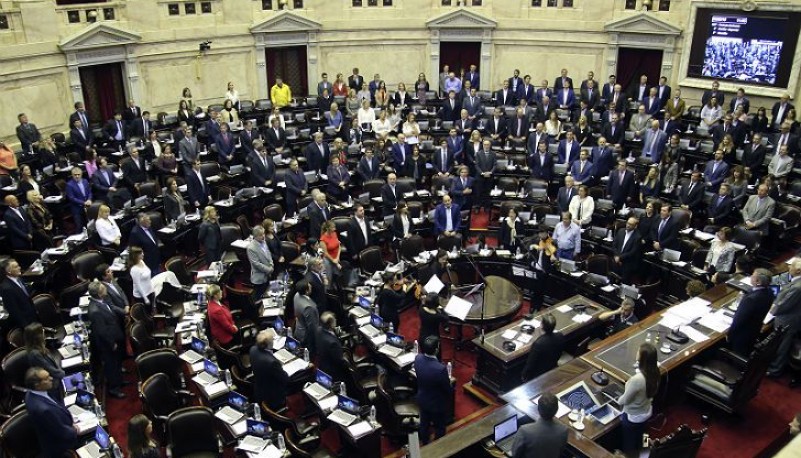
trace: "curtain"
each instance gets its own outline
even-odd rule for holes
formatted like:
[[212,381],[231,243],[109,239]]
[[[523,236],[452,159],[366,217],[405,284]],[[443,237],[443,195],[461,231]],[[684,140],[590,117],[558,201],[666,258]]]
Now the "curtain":
[[117,63],[80,67],[80,76],[83,92],[84,104],[92,119],[101,125],[107,120],[112,118],[115,110],[119,110],[125,108],[125,92],[122,77],[122,65]]
[[619,48],[618,52],[617,75],[617,81],[623,89],[624,93],[630,93],[639,83],[640,76],[644,74],[648,76],[648,83],[649,87],[657,84],[661,74],[662,51],[630,48]]
[[274,85],[276,76],[281,76],[284,83],[289,85],[292,91],[293,97],[302,97],[308,94],[308,84],[306,46],[296,46],[294,47],[267,49],[266,52],[268,87],[270,88]]
[[[443,66],[447,64],[452,72],[453,71],[458,78],[461,70],[468,72],[471,64],[477,66],[480,74],[481,72],[480,63],[481,43],[477,42],[440,42],[440,61],[439,70],[441,71]],[[437,81],[438,75],[428,76],[429,81]]]

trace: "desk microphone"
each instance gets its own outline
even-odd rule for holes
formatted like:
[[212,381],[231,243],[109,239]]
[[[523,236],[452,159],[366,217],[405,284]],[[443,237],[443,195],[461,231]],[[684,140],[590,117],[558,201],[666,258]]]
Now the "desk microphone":
[[597,371],[591,375],[591,380],[598,385],[603,386],[607,385],[609,383],[609,379],[608,375],[604,371],[602,367],[601,370]]

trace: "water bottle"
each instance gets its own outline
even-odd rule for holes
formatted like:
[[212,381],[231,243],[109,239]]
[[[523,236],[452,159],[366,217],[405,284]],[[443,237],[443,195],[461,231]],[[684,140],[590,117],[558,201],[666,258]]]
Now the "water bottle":
[[283,453],[286,449],[285,441],[283,435],[279,432],[276,440],[278,449]]
[[533,225],[537,225],[537,218],[536,213],[532,213],[532,217],[531,220]]
[[88,345],[84,342],[82,342],[81,347],[81,353],[83,361],[89,361],[90,358]]
[[87,391],[93,393],[94,389],[93,384],[91,379],[91,375],[87,373],[85,377],[85,382],[84,380],[85,386]]
[[347,396],[346,386],[344,382],[340,382],[339,385],[339,394],[343,396]]
[[293,336],[293,332],[291,327],[286,327],[286,334],[287,338],[292,338]]
[[105,417],[105,413],[102,406],[99,402],[95,401],[94,410],[96,416],[99,421],[103,420]]
[[186,381],[185,377],[183,373],[180,373],[179,375],[180,385],[182,389],[186,389]]
[[255,420],[260,422],[262,418],[261,411],[260,407],[258,403],[254,403],[253,406],[253,415]]
[[391,323],[389,323],[388,332],[393,333],[394,333],[394,327],[393,323],[389,322]]
[[376,413],[377,415],[376,409],[374,405],[371,405],[370,407],[369,416],[369,420],[371,424],[375,424],[376,422]]
[[225,384],[230,387],[231,385],[232,387],[232,379],[230,370],[226,369],[224,372],[224,374]]
[[419,345],[418,340],[414,340],[413,347],[413,352],[414,354],[418,354],[419,352]]
[[353,204],[353,200],[351,195],[349,195],[348,198],[348,204],[349,206]]
[[450,378],[452,377],[453,365],[451,361],[450,360],[447,364],[447,369],[448,377]]
[[308,348],[304,348],[303,357],[306,362],[308,362],[310,361],[310,357]]

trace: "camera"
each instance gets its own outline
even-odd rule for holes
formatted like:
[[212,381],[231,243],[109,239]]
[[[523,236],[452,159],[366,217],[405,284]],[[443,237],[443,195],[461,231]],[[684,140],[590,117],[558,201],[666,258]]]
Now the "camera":
[[199,44],[199,51],[202,52],[207,51],[211,49],[211,45],[212,41],[204,41]]

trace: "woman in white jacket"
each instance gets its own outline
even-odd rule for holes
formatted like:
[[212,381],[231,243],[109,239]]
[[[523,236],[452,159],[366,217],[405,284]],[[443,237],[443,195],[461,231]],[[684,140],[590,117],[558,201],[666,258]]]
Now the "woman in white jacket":
[[573,221],[580,226],[585,226],[591,223],[594,210],[594,201],[593,197],[588,195],[588,188],[583,185],[578,188],[578,195],[573,196],[569,204],[569,211],[573,217]]

